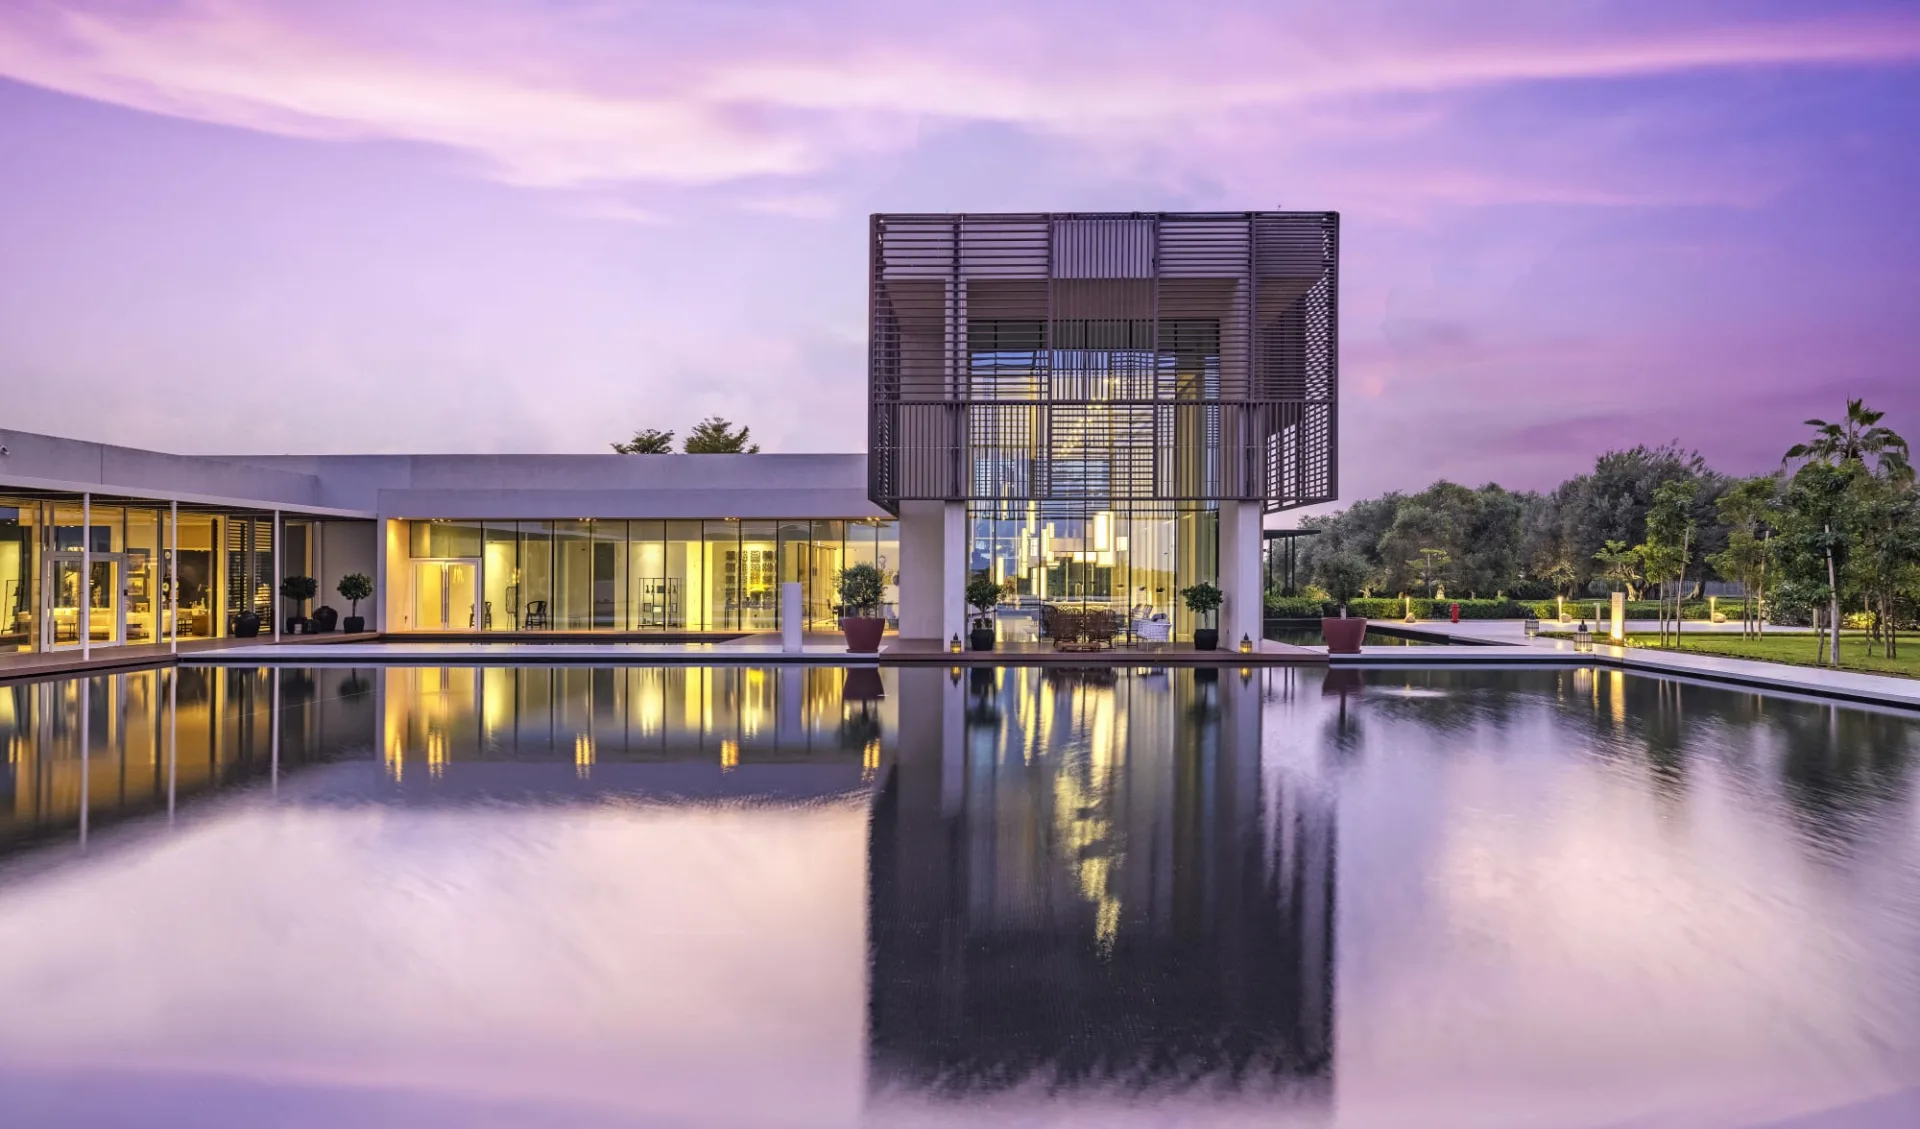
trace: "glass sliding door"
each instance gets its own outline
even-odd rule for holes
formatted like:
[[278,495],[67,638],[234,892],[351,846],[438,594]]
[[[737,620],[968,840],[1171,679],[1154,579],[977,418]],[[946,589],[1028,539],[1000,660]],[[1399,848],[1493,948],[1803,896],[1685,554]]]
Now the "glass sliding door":
[[485,522],[481,549],[482,573],[482,630],[510,631],[519,629],[521,617],[519,595],[521,584],[518,551],[518,538],[514,522]]
[[707,629],[710,621],[701,523],[696,521],[667,521],[665,525],[665,579],[668,592],[677,592],[681,598],[677,612],[670,606],[665,627],[675,630],[697,631]]
[[477,603],[480,563],[477,559],[463,560],[415,560],[412,566],[413,626],[416,631],[464,631],[479,628]]
[[734,626],[747,631],[772,631],[778,629],[779,579],[776,525],[770,521],[744,521],[737,523],[740,537],[740,563],[738,581],[739,616]]
[[678,581],[669,581],[666,564],[665,521],[629,521],[628,526],[628,572],[630,611],[629,628],[637,630],[662,630],[682,620],[681,597]]
[[39,648],[39,579],[35,549],[37,536],[40,531],[39,502],[11,501],[0,504],[0,651],[31,651]]
[[627,522],[619,520],[597,520],[591,524],[592,550],[592,599],[591,628],[598,630],[624,629],[627,622],[628,588],[628,560],[626,548]]
[[553,605],[555,630],[582,631],[592,627],[594,591],[592,523],[585,521],[554,521],[553,526]]

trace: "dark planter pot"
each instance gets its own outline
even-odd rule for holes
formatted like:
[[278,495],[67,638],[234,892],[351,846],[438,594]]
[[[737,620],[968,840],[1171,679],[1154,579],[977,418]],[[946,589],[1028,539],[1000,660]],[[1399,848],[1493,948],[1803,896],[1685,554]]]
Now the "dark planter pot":
[[284,623],[283,629],[286,634],[307,634],[312,632],[311,622],[308,618],[300,616],[288,616]]
[[851,653],[873,654],[877,652],[885,627],[885,620],[880,618],[860,617],[842,617],[839,622]]
[[364,617],[356,616],[348,616],[343,621],[343,630],[347,633],[358,633],[366,630]]
[[327,633],[333,631],[338,622],[339,618],[337,611],[329,606],[322,605],[314,610],[314,614],[310,618],[309,630],[315,633]]
[[1218,649],[1218,630],[1214,628],[1199,628],[1194,632],[1194,648],[1198,651],[1212,651]]
[[994,650],[996,639],[994,629],[990,626],[971,628],[969,635],[969,649],[973,651],[990,652]]
[[242,612],[235,616],[232,626],[232,636],[239,638],[253,638],[259,635],[261,620],[258,614],[251,612]]
[[1322,618],[1322,632],[1330,654],[1359,654],[1367,623],[1364,618],[1352,617],[1348,618]]

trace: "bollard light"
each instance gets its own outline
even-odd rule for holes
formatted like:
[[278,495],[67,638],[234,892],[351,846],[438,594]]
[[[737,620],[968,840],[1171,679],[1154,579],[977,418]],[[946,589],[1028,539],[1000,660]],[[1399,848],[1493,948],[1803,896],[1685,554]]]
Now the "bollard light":
[[949,646],[950,653],[957,654],[962,653],[962,644],[956,632],[951,638]]
[[1253,644],[1248,635],[1244,634],[1239,643],[1239,651],[1243,654],[1249,654],[1253,652]]

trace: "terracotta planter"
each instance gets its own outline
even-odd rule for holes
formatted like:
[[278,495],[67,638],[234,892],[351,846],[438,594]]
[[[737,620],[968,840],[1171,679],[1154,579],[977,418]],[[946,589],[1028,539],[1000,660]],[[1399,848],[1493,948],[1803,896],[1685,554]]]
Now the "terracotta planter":
[[1322,631],[1330,654],[1359,654],[1367,623],[1364,618],[1352,617],[1348,618],[1322,618]]
[[885,620],[880,618],[858,617],[842,617],[839,622],[846,639],[849,653],[877,654],[885,626]]

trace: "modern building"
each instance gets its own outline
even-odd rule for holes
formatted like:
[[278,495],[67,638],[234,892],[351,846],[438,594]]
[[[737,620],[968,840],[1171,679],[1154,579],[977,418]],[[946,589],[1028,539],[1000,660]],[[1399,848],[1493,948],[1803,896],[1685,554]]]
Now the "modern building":
[[872,221],[869,449],[864,455],[461,455],[177,456],[0,429],[0,648],[32,652],[223,637],[246,611],[272,626],[288,611],[275,597],[280,577],[314,576],[324,602],[347,614],[336,585],[349,572],[373,578],[369,627],[387,633],[734,634],[778,629],[781,583],[801,582],[808,626],[831,629],[837,616],[832,578],[850,563],[873,563],[888,577],[886,618],[902,636],[942,640],[965,631],[965,580],[982,572],[1007,585],[1002,631],[1032,634],[1045,603],[1097,604],[1171,622],[1176,639],[1194,630],[1178,592],[1204,580],[1225,590],[1221,636],[1260,635],[1262,514],[1336,497],[1338,217],[1331,213],[1273,213],[875,215]]

